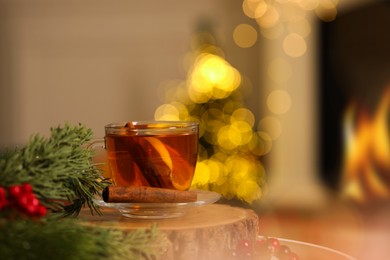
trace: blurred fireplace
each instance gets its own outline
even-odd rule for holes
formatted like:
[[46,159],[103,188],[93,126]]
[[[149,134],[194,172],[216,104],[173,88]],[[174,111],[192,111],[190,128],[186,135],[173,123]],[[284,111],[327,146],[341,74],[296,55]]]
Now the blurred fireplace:
[[320,144],[319,163],[321,177],[327,186],[335,190],[339,189],[342,176],[343,160],[345,153],[343,134],[343,118],[350,103],[356,101],[360,109],[365,109],[370,114],[374,112],[386,90],[390,85],[390,2],[382,1],[376,1],[353,8],[340,13],[334,22],[320,24],[321,62],[320,70],[319,113]]

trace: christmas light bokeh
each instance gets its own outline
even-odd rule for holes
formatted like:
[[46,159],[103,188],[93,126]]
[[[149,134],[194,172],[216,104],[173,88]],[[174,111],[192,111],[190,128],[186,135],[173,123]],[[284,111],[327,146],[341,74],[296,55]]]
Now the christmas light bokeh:
[[[199,45],[186,56],[189,63],[186,80],[169,82],[161,86],[163,90],[165,103],[159,106],[155,112],[155,120],[194,120],[200,122],[200,142],[198,163],[192,184],[192,188],[212,190],[218,192],[228,199],[237,199],[251,203],[261,198],[264,191],[266,180],[266,174],[264,164],[258,159],[269,152],[272,146],[272,137],[264,131],[257,131],[256,120],[254,115],[243,103],[244,96],[242,89],[246,83],[239,71],[235,68],[225,59],[222,51],[215,45],[209,43]],[[202,40],[204,35],[202,33],[194,36]],[[208,42],[212,39],[212,35],[207,35]]]

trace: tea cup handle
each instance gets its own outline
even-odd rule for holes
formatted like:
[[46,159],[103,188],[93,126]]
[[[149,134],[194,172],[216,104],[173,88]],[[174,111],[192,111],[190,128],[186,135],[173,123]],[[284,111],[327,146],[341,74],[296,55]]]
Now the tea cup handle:
[[94,149],[94,150],[100,148],[105,149],[105,139],[103,138],[95,138],[93,139],[89,142],[87,144],[87,148]]
[[90,149],[94,150],[95,153],[92,160],[96,165],[102,172],[102,177],[105,178],[111,178],[111,171],[108,163],[107,154],[105,147],[105,139],[103,138],[94,138],[96,139],[92,139],[87,145],[87,148]]

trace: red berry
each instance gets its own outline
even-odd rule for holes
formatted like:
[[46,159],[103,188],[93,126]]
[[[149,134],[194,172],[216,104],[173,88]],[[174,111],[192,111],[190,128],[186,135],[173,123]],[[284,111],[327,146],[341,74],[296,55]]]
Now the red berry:
[[4,201],[0,201],[0,210],[8,206],[9,205],[9,201],[7,200],[2,200]]
[[30,204],[35,205],[33,206],[38,206],[40,203],[38,199],[34,196],[30,197],[29,200]]
[[31,185],[29,183],[25,183],[21,185],[21,188],[24,194],[25,192],[25,194],[28,193],[26,194],[32,193],[33,189]]
[[238,244],[237,248],[239,252],[240,253],[244,254],[251,253],[253,249],[253,247],[251,241],[247,239],[242,239],[244,240],[240,240]]
[[35,196],[34,194],[30,193],[28,194],[22,194],[18,197],[17,201],[18,205],[22,207],[26,207],[27,205],[31,205],[35,206],[39,205],[40,202],[39,201]]
[[291,252],[290,248],[285,245],[280,245],[276,253],[276,256],[281,259],[283,260],[286,259],[290,259],[285,257],[288,256]]
[[286,255],[290,253],[291,251],[289,247],[285,245],[280,245],[278,249],[278,253],[284,255]]
[[41,217],[46,215],[47,211],[46,207],[42,206],[44,205],[39,205],[36,211],[36,215]]
[[17,199],[17,201],[16,201],[19,206],[23,208],[27,206],[28,204],[29,206],[29,200],[28,195],[27,197],[24,193],[23,195],[20,195]]
[[22,190],[21,186],[17,185],[13,185],[13,186],[8,187],[8,191],[10,196],[16,198],[20,196],[21,193],[22,195]]
[[280,243],[278,239],[274,238],[268,238],[267,243],[268,250],[272,252],[270,253],[275,253],[279,249]]
[[0,201],[1,199],[6,197],[6,191],[4,187],[0,187]]
[[7,201],[6,194],[6,190],[2,187],[0,187],[0,203],[3,203]]
[[35,205],[29,204],[30,205],[26,205],[23,209],[28,215],[32,216],[36,214],[39,207],[39,205]]

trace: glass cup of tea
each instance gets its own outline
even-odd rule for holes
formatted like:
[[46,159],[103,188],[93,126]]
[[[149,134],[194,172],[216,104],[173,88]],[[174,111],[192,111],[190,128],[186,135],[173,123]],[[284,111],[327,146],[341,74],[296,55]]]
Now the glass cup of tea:
[[141,186],[165,188],[165,189],[186,190],[190,188],[194,174],[198,153],[198,134],[199,124],[196,122],[184,121],[134,121],[125,123],[112,123],[105,126],[105,136],[104,140],[107,157],[108,168],[114,186]]

